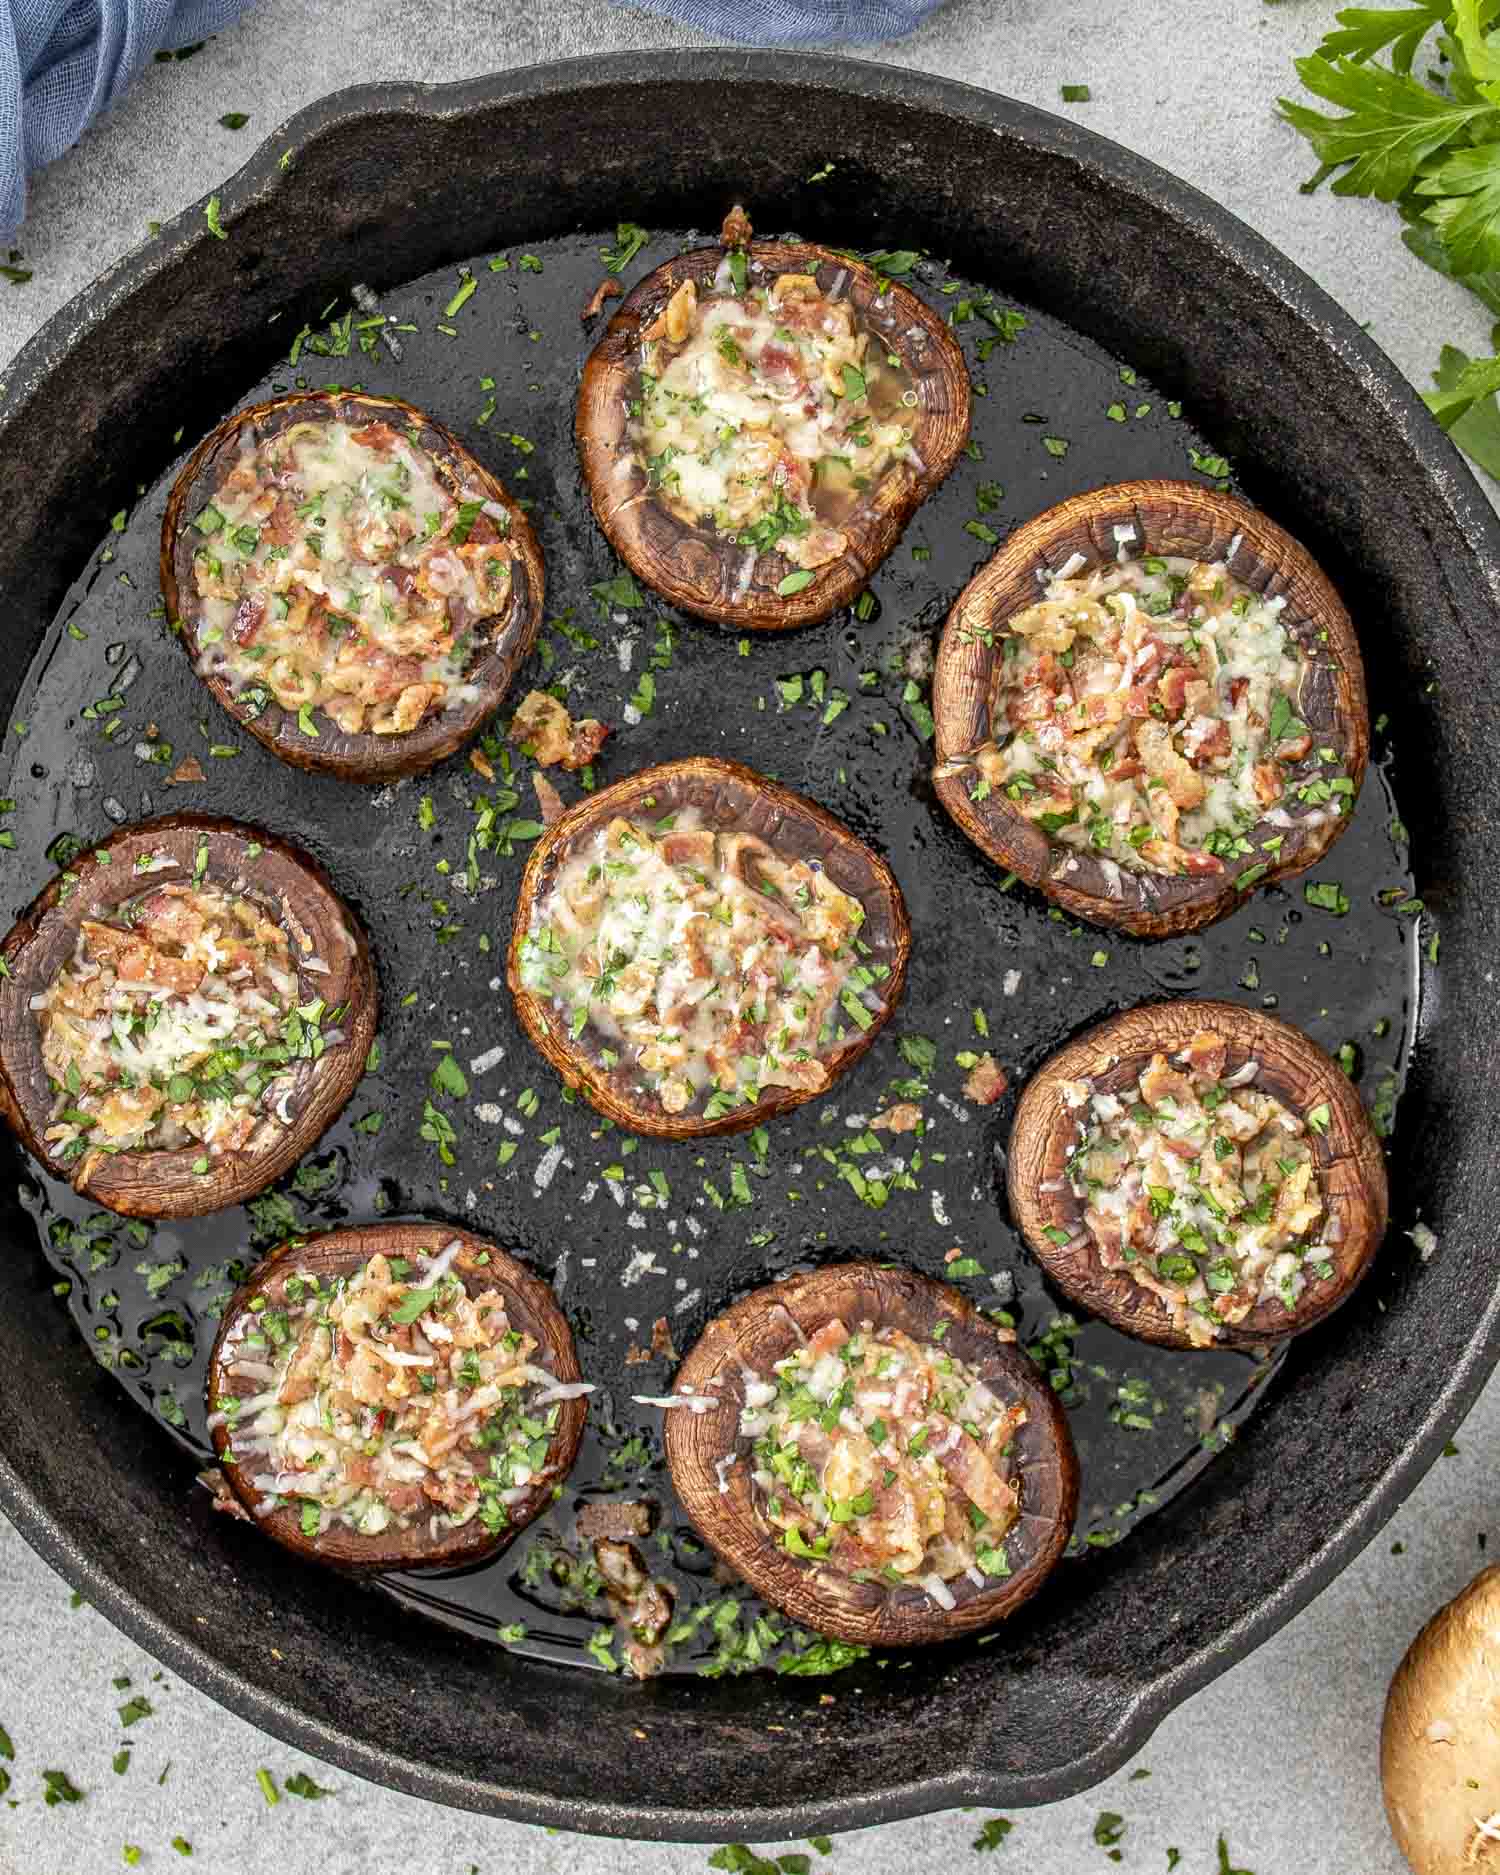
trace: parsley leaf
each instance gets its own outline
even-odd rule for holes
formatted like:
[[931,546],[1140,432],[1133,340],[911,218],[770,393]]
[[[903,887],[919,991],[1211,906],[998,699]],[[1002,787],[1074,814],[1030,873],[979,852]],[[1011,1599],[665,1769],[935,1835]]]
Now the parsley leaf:
[[612,274],[619,274],[650,239],[649,231],[634,223],[627,221],[617,224],[615,249],[601,248],[600,253],[607,271]]

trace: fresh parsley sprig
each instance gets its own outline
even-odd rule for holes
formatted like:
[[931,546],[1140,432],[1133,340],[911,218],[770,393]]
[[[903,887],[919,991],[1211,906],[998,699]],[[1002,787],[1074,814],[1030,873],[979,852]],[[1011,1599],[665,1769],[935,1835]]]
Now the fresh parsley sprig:
[[[1313,54],[1295,62],[1302,86],[1338,114],[1282,98],[1281,114],[1311,145],[1321,167],[1305,187],[1312,191],[1331,175],[1333,194],[1370,196],[1396,206],[1405,224],[1402,240],[1419,259],[1469,288],[1490,310],[1500,314],[1500,0],[1412,0],[1400,6],[1344,8]],[[1493,399],[1500,388],[1500,356],[1471,360],[1446,347],[1426,400],[1438,421],[1474,460],[1494,474],[1500,469],[1500,414]],[[1423,77],[1413,74],[1415,55],[1429,43],[1438,61]]]

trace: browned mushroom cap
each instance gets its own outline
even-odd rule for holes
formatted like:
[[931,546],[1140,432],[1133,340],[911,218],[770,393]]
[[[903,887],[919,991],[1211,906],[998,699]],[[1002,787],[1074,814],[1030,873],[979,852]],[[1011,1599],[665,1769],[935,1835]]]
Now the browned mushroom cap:
[[845,293],[861,325],[906,368],[918,397],[912,448],[922,467],[906,459],[892,463],[839,526],[849,540],[843,557],[823,567],[801,591],[782,596],[776,588],[798,569],[781,554],[753,552],[711,528],[685,523],[654,497],[628,437],[629,405],[639,397],[641,338],[685,280],[701,288],[712,280],[725,255],[714,245],[681,255],[648,274],[624,299],[583,367],[575,430],[594,514],[616,551],[639,578],[671,602],[699,616],[749,630],[780,631],[814,622],[853,600],[892,549],[916,508],[947,478],[969,433],[969,379],[961,350],[943,320],[905,287],[880,278],[860,262],[818,245],[766,241],[746,249],[750,281],[767,285],[782,273],[813,276],[822,293]]
[[[271,751],[293,765],[354,781],[379,781],[428,769],[468,741],[498,708],[535,641],[544,608],[544,571],[541,550],[525,514],[499,480],[444,428],[402,399],[351,392],[307,391],[287,394],[231,413],[202,441],[179,473],[164,512],[160,568],[166,611],[203,682],[223,708]],[[505,508],[510,520],[505,538],[513,550],[511,596],[506,612],[485,624],[490,635],[463,676],[472,697],[430,714],[405,734],[346,733],[319,710],[312,738],[299,725],[298,715],[271,699],[262,709],[236,690],[224,674],[203,670],[194,595],[194,518],[210,503],[248,436],[257,444],[298,423],[363,425],[381,418],[399,426],[417,450],[427,457],[439,482],[458,501],[481,496]]]
[[[1332,585],[1306,550],[1275,522],[1236,496],[1180,481],[1146,480],[1099,488],[1070,498],[1018,528],[960,594],[944,627],[934,676],[935,786],[947,811],[982,851],[1079,917],[1144,936],[1168,936],[1201,928],[1234,911],[1251,885],[1284,881],[1317,862],[1350,820],[1368,755],[1369,727],[1363,667],[1354,626]],[[1225,561],[1232,576],[1260,595],[1287,599],[1283,621],[1306,663],[1298,706],[1317,746],[1334,750],[1340,772],[1354,784],[1341,813],[1322,817],[1316,804],[1293,810],[1290,827],[1262,821],[1246,836],[1254,856],[1207,877],[1171,877],[1114,867],[1115,881],[1092,852],[1053,841],[998,787],[976,801],[971,755],[991,738],[991,706],[1005,656],[1006,621],[1038,599],[1037,572],[1066,566],[1075,554],[1091,565],[1115,560],[1128,527],[1131,553],[1183,556],[1210,564]],[[1261,842],[1279,836],[1282,844],[1268,854]]]
[[[534,846],[520,885],[506,975],[522,1026],[569,1086],[578,1089],[599,1111],[631,1131],[660,1137],[684,1138],[742,1131],[821,1094],[869,1049],[901,998],[910,948],[910,926],[902,893],[888,866],[825,809],[738,763],[697,756],[652,767],[589,796],[552,824]],[[821,1057],[829,1078],[821,1088],[771,1087],[757,1100],[711,1118],[698,1110],[671,1114],[626,1066],[605,1067],[591,1026],[575,1039],[564,1012],[523,984],[521,958],[536,908],[544,902],[558,872],[577,847],[616,817],[642,816],[654,822],[690,806],[698,808],[708,829],[744,831],[766,842],[782,860],[816,862],[836,887],[858,900],[866,913],[860,933],[862,963],[888,972],[871,986],[881,1005],[866,1028],[835,1041]]]
[[[280,1177],[320,1138],[346,1103],[362,1075],[378,1023],[377,987],[364,930],[315,861],[265,831],[216,817],[182,814],[142,823],[80,853],[19,918],[0,947],[6,970],[0,985],[0,1110],[44,1168],[99,1204],[128,1216],[166,1218],[200,1215],[240,1203]],[[83,919],[111,920],[122,904],[159,883],[213,882],[261,901],[287,932],[298,969],[298,1000],[348,1008],[338,1025],[341,1035],[315,1060],[296,1061],[286,1126],[266,1117],[243,1148],[212,1157],[207,1172],[194,1172],[204,1148],[121,1152],[85,1151],[72,1165],[61,1161],[43,1136],[52,1116],[53,1097],[30,999],[49,987],[74,954]]]
[[[751,1293],[710,1324],[679,1370],[672,1392],[714,1404],[703,1410],[684,1405],[666,1410],[664,1440],[673,1486],[696,1527],[715,1551],[770,1603],[815,1631],[853,1642],[900,1646],[944,1640],[995,1623],[1037,1591],[1067,1543],[1077,1505],[1078,1466],[1067,1422],[1054,1393],[1033,1363],[954,1288],[907,1270],[858,1261],[801,1274]],[[1010,1452],[1021,1514],[1004,1541],[1012,1574],[979,1587],[965,1574],[948,1585],[956,1606],[944,1610],[920,1587],[857,1580],[826,1562],[797,1558],[783,1549],[758,1506],[748,1456],[753,1442],[739,1431],[746,1375],[762,1376],[834,1318],[853,1330],[865,1320],[926,1343],[944,1322],[943,1348],[972,1366],[999,1399],[1024,1405],[1028,1416],[1012,1437]]]
[[368,1536],[334,1523],[312,1539],[304,1535],[297,1504],[267,1509],[267,1497],[250,1481],[255,1462],[242,1466],[232,1457],[232,1430],[218,1418],[223,1399],[253,1397],[264,1390],[264,1381],[234,1371],[243,1334],[266,1309],[287,1306],[286,1282],[302,1273],[324,1280],[350,1276],[377,1254],[415,1261],[419,1255],[436,1256],[456,1241],[460,1246],[450,1266],[472,1297],[493,1289],[503,1294],[510,1326],[537,1341],[536,1362],[565,1384],[581,1381],[572,1333],[549,1287],[508,1254],[466,1230],[445,1224],[400,1223],[346,1228],[281,1246],[255,1268],[227,1305],[207,1370],[206,1395],[213,1423],[212,1440],[230,1488],[267,1534],[306,1558],[351,1569],[399,1569],[462,1565],[500,1551],[552,1501],[554,1487],[571,1470],[581,1440],[587,1409],[583,1396],[561,1400],[544,1470],[535,1477],[524,1498],[508,1506],[509,1523],[493,1532],[477,1516],[434,1539],[427,1520]]
[[1229,1044],[1223,1077],[1230,1077],[1252,1060],[1260,1065],[1254,1083],[1301,1117],[1323,1105],[1329,1113],[1326,1129],[1307,1132],[1327,1213],[1342,1226],[1342,1241],[1328,1246],[1332,1274],[1324,1279],[1304,1270],[1306,1285],[1291,1315],[1278,1299],[1261,1300],[1239,1323],[1224,1324],[1211,1346],[1257,1346],[1303,1332],[1345,1300],[1370,1265],[1387,1226],[1388,1194],[1384,1156],[1356,1090],[1338,1065],[1305,1034],[1270,1014],[1226,1003],[1196,1000],[1141,1006],[1107,1020],[1070,1043],[1044,1063],[1025,1087],[1012,1128],[1008,1158],[1008,1192],[1013,1219],[1047,1272],[1072,1301],[1133,1336],[1171,1348],[1192,1346],[1161,1300],[1124,1270],[1103,1267],[1065,1169],[1077,1140],[1080,1108],[1069,1104],[1065,1088],[1081,1081],[1106,1094],[1133,1087],[1154,1053],[1176,1055],[1201,1031],[1211,1031]]

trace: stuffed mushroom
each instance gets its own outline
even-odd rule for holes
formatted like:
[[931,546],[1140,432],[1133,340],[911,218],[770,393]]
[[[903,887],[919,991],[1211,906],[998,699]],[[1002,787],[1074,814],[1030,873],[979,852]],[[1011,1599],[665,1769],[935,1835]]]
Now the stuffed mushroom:
[[854,1262],[794,1276],[748,1295],[710,1325],[679,1371],[665,1418],[665,1443],[673,1485],[694,1523],[716,1552],[772,1605],[817,1631],[848,1641],[898,1645],[940,1641],[994,1623],[1037,1591],[1067,1543],[1077,1504],[1077,1464],[1065,1417],[1044,1376],[1004,1331],[948,1286],[903,1269]]
[[505,1252],[466,1231],[441,1224],[402,1223],[346,1229],[286,1244],[257,1268],[226,1308],[206,1379],[212,1439],[233,1497],[275,1540],[311,1559],[360,1570],[458,1566],[498,1552],[550,1502],[578,1452],[591,1387],[581,1381],[572,1334],[548,1287]]
[[1008,1188],[1012,1215],[1045,1270],[1072,1301],[1140,1339],[1179,1348],[1259,1345],[1301,1332],[1342,1303],[1368,1268],[1387,1226],[1388,1196],[1383,1153],[1356,1090],[1338,1065],[1303,1033],[1267,1014],[1225,1003],[1188,1001],[1140,1007],[1108,1020],[1060,1050],[1032,1077],[1019,1104],[1009,1145]]
[[522,878],[507,975],[521,1023],[545,1055],[600,1111],[633,1131],[671,1137],[738,1131],[821,1094],[866,1051],[894,1008],[903,988],[910,936],[904,901],[888,866],[825,810],[738,764],[702,757],[658,765],[589,797],[555,822],[536,844]]
[[1072,497],[1015,531],[959,597],[945,626],[934,679],[937,791],[949,813],[984,852],[1078,916],[1150,937],[1195,930],[1231,912],[1252,888],[1296,875],[1320,859],[1350,820],[1367,761],[1369,730],[1362,662],[1353,626],[1334,589],[1303,547],[1240,498],[1183,482],[1127,483]]
[[969,435],[969,381],[961,351],[943,320],[912,293],[848,255],[810,243],[753,240],[745,212],[735,208],[725,221],[721,245],[690,250],[652,272],[627,295],[585,365],[576,417],[585,482],[600,526],[633,573],[666,598],[699,616],[751,630],[782,630],[818,620],[853,600],[894,545],[914,511],[951,471]]
[[210,817],[183,815],[140,824],[80,852],[23,914],[0,947],[0,1109],[46,1170],[112,1211],[139,1217],[189,1217],[241,1202],[285,1173],[330,1126],[363,1074],[378,1020],[376,983],[363,930],[316,864],[267,832]]
[[496,710],[535,640],[543,608],[544,578],[540,548],[521,508],[496,478],[445,429],[402,400],[350,392],[296,392],[232,413],[200,444],[177,478],[162,523],[161,577],[168,615],[198,673],[220,704],[273,752],[295,765],[358,781],[382,779],[424,770],[465,743]]

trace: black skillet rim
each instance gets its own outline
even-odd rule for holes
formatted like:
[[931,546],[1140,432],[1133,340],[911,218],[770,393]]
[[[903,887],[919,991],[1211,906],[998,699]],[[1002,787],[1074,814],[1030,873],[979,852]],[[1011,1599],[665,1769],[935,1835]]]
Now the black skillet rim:
[[[36,1550],[123,1632],[217,1701],[282,1740],[346,1770],[430,1800],[520,1820],[607,1835],[665,1840],[779,1839],[864,1826],[962,1804],[1034,1804],[1057,1800],[1103,1779],[1138,1749],[1167,1712],[1285,1624],[1371,1540],[1435,1459],[1500,1357],[1500,1291],[1497,1286],[1445,1383],[1433,1390],[1418,1434],[1325,1534],[1322,1544],[1251,1607],[1200,1639],[1178,1664],[1131,1687],[1114,1726],[1082,1753],[1043,1771],[1023,1772],[984,1763],[981,1744],[970,1761],[892,1785],[761,1807],[577,1799],[464,1775],[373,1745],[294,1706],[276,1691],[270,1672],[257,1680],[220,1662],[185,1610],[176,1622],[161,1619],[89,1553],[87,1507],[43,1504],[0,1452],[0,1506]],[[561,61],[449,85],[375,84],[341,90],[286,121],[220,192],[223,222],[278,192],[280,153],[375,112],[444,121],[477,109],[603,89],[657,83],[798,85],[908,106],[1016,139],[1093,171],[1153,214],[1206,240],[1295,319],[1313,343],[1352,371],[1471,549],[1471,571],[1500,602],[1500,523],[1459,456],[1389,358],[1327,294],[1269,243],[1196,189],[1122,147],[1047,112],[953,80],[824,55],[714,50],[628,53]],[[0,439],[32,395],[127,298],[209,241],[201,200],[51,318],[15,358],[0,390]]]

